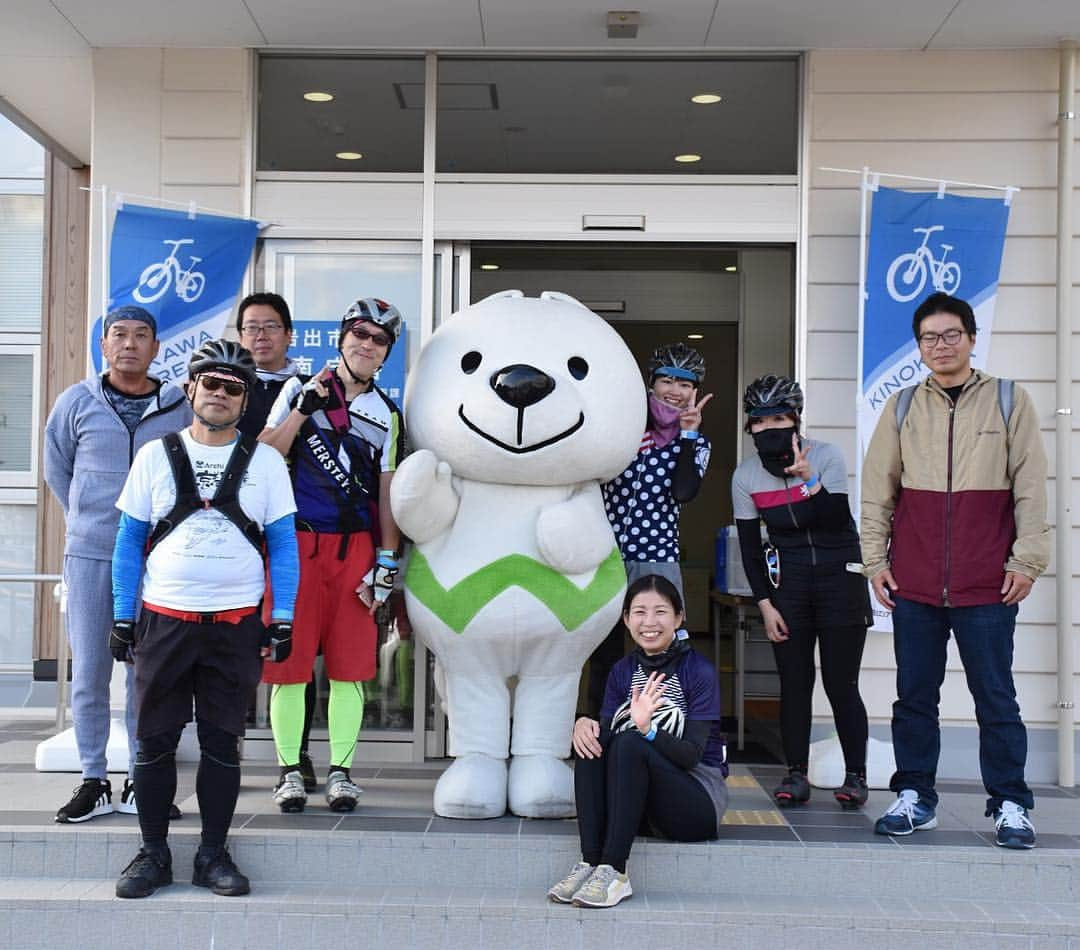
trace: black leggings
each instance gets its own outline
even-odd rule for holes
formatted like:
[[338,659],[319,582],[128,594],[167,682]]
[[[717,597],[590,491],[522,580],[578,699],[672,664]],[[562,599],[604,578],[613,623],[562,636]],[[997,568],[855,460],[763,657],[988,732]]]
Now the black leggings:
[[[239,737],[209,722],[199,721],[197,727],[201,756],[196,778],[196,790],[202,821],[201,843],[208,847],[224,846],[238,798],[240,784]],[[135,793],[141,833],[145,843],[153,847],[164,847],[167,838],[170,806],[175,796],[177,783],[175,752],[181,736],[182,727],[172,731],[157,733],[140,739],[135,769]]]
[[633,729],[616,735],[598,760],[578,758],[575,764],[575,785],[579,830],[583,860],[592,865],[609,864],[624,873],[634,838],[644,819],[660,834],[675,841],[698,841],[717,838],[717,811],[704,787],[686,771],[673,764]]
[[845,571],[843,564],[818,566],[782,565],[781,587],[770,598],[786,623],[790,639],[772,645],[781,684],[780,721],[783,747],[788,766],[805,770],[808,764],[815,673],[814,646],[818,644],[823,685],[833,713],[847,771],[865,773],[868,732],[866,711],[859,692],[858,680],[867,629],[862,612],[867,588],[862,576]]

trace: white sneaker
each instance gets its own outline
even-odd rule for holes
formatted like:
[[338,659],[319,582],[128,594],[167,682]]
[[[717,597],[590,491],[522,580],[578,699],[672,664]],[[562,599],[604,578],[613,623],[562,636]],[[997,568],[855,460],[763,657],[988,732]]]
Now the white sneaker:
[[588,879],[594,870],[593,866],[584,861],[580,861],[571,868],[569,874],[552,887],[547,893],[548,898],[559,903],[570,903],[577,892]]
[[337,812],[352,812],[355,808],[361,794],[362,790],[352,782],[349,772],[340,768],[334,768],[329,773],[327,778],[325,794],[327,802],[331,810]]
[[273,793],[274,800],[282,813],[298,813],[303,811],[307,798],[302,775],[299,770],[291,770],[283,774]]
[[120,813],[137,815],[138,811],[135,796],[135,789],[133,779],[127,778],[124,782],[119,802],[114,805],[114,810]]
[[632,896],[632,889],[627,874],[617,872],[611,865],[603,864],[597,866],[588,879],[574,895],[571,902],[577,907],[611,907]]

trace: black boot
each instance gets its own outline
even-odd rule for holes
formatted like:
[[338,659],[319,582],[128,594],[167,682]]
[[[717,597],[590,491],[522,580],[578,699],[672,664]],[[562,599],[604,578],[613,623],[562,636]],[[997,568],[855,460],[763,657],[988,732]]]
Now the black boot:
[[773,796],[779,806],[785,807],[792,805],[803,804],[810,800],[811,789],[804,770],[798,767],[792,767],[773,792]]
[[843,785],[834,791],[834,797],[844,810],[861,808],[866,802],[868,798],[868,789],[864,773],[850,771],[846,773]]
[[192,882],[195,886],[206,887],[221,896],[241,896],[250,893],[250,883],[248,878],[239,871],[225,847],[201,845],[195,856]]

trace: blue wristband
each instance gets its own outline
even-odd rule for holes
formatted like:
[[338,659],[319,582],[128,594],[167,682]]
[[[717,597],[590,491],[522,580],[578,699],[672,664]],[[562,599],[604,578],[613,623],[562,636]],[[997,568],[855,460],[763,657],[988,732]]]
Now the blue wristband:
[[387,549],[379,549],[376,561],[377,566],[387,569],[396,569],[399,565],[394,551]]
[[809,490],[817,486],[820,482],[820,473],[815,473],[808,481],[804,482],[804,487]]
[[697,440],[700,435],[698,431],[694,430],[683,430],[681,433],[681,439],[688,439]]
[[657,731],[655,725],[650,728],[649,732],[644,734],[643,737],[645,741],[652,742],[656,739]]

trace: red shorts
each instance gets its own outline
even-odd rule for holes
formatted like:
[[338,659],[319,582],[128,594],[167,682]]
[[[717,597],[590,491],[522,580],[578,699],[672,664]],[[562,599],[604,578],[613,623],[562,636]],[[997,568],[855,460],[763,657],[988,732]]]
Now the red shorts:
[[274,684],[296,684],[309,682],[317,652],[321,646],[327,675],[330,679],[347,682],[372,680],[375,676],[377,631],[374,619],[355,592],[374,564],[374,552],[371,535],[365,532],[350,535],[344,560],[339,560],[341,534],[298,532],[300,575],[294,613],[292,653],[283,663],[265,662],[263,669],[263,682]]

